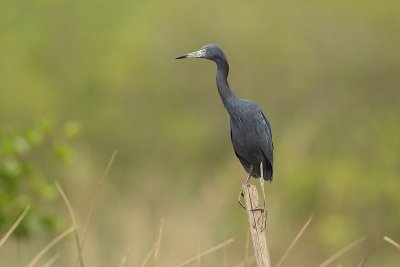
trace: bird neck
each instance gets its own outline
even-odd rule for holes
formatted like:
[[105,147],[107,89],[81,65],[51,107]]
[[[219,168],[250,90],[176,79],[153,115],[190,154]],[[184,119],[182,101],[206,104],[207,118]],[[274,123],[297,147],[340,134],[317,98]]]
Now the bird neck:
[[229,66],[227,60],[218,58],[215,61],[217,65],[216,83],[217,85],[218,91],[225,107],[228,111],[231,109],[227,108],[233,104],[232,102],[237,98],[236,97],[231,90],[228,83],[227,79],[229,72]]

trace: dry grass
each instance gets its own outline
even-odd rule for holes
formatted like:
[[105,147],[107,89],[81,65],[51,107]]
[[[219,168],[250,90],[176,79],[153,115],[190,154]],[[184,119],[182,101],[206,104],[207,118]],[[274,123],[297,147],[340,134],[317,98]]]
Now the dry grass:
[[161,242],[163,230],[163,225],[164,221],[162,218],[160,225],[158,239],[156,243],[154,255],[154,265],[152,266],[158,266],[158,258],[161,245]]
[[[232,243],[235,239],[231,238],[185,261],[175,266],[178,267],[184,267],[197,262],[199,263],[202,258],[219,250],[223,249],[223,266],[227,266],[227,258],[226,253],[228,245]],[[161,247],[161,243],[163,232],[164,219],[162,219],[159,227],[158,236],[156,240],[140,265],[140,267],[144,267],[149,264],[151,258],[153,257],[153,266],[158,266],[159,262],[159,254]],[[36,254],[28,264],[27,267],[34,267],[45,254],[60,241],[73,232],[77,232],[75,227],[73,226],[66,230],[49,243]],[[343,255],[367,239],[363,236],[337,252],[318,266],[321,267],[326,267]],[[400,251],[400,244],[385,235],[367,254],[358,266],[361,267],[365,265],[365,264],[372,254],[376,252],[382,245],[385,241]],[[303,234],[311,222],[313,216],[310,216],[276,265],[276,267],[281,266],[284,260]],[[236,266],[248,266],[255,263],[254,257],[249,255],[248,251],[250,246],[249,235],[247,235],[247,240],[245,246],[245,257],[244,262]],[[61,194],[68,209],[73,225],[76,225],[76,221],[73,210],[64,192],[58,183],[55,184]],[[13,225],[1,241],[2,245],[12,232],[25,216],[29,209],[29,205]],[[60,254],[55,254],[42,266],[47,267],[51,266],[60,258]],[[127,251],[120,262],[119,267],[124,267],[128,266],[128,261],[129,251]],[[79,252],[79,243],[77,245],[78,250]]]
[[[65,204],[68,211],[72,226],[56,237],[40,250],[29,262],[26,266],[31,267],[36,266],[49,250],[74,231],[75,243],[78,256],[76,265],[84,266],[84,261],[82,253],[90,224],[93,218],[94,211],[97,205],[106,178],[114,160],[116,153],[114,152],[103,174],[86,218],[85,227],[83,232],[82,241],[78,229],[78,224],[74,210],[66,194],[60,185],[56,181],[55,185],[59,192]],[[222,250],[222,266],[228,266],[228,253],[229,244],[233,243],[235,239],[231,238],[203,252],[198,252],[197,255],[176,265],[176,267],[186,267],[197,262],[197,266],[201,266],[202,259],[209,255],[218,251]],[[149,266],[152,258],[153,260],[151,266],[157,267],[163,264],[160,260],[160,252],[162,249],[162,244],[164,228],[164,219],[162,219],[158,231],[158,235],[156,239],[139,266],[144,267]],[[363,267],[370,257],[386,242],[395,248],[400,251],[400,244],[387,236],[383,236],[381,240],[374,245],[366,254],[358,266]],[[298,242],[312,221],[312,214],[295,237],[275,266],[280,267]],[[365,235],[337,252],[320,264],[319,267],[326,267],[358,245],[366,239]],[[250,248],[250,236],[248,231],[244,249],[244,261],[236,266],[254,266],[255,260]],[[0,249],[16,228],[25,217],[29,210],[28,205],[22,213],[0,241]],[[60,254],[56,253],[44,263],[43,267],[49,267],[54,265],[60,258]],[[123,267],[129,266],[128,259],[130,253],[128,250],[122,258],[118,266]]]
[[64,238],[74,231],[75,231],[75,228],[71,227],[70,227],[50,242],[36,254],[36,256],[31,260],[27,266],[28,267],[32,267],[42,258],[45,253],[53,247]]
[[281,258],[278,262],[276,266],[277,267],[281,266],[281,265],[286,257],[302,235],[307,228],[311,221],[313,216],[311,215],[304,225],[301,229],[300,231],[292,242]]
[[22,213],[14,223],[4,236],[0,241],[0,248],[1,248],[13,232],[24,218],[28,212],[30,208],[30,205],[28,205]]
[[53,265],[60,257],[60,254],[57,253],[57,254],[50,258],[43,266],[44,267],[49,267]]
[[77,221],[72,207],[66,195],[60,185],[56,182],[55,183],[55,184],[66,206],[70,216],[72,224],[75,230],[74,232],[74,236],[76,244],[78,255],[79,260],[81,267],[84,267],[84,263],[83,261],[81,245],[79,234]]
[[235,239],[231,238],[218,245],[215,246],[201,253],[196,256],[185,261],[175,266],[177,267],[181,267],[186,266],[192,263],[197,261],[197,260],[210,254],[222,248],[224,248],[228,245],[234,241],[234,240]]
[[[228,245],[232,243],[235,239],[231,238],[189,259],[181,263],[176,265],[176,267],[184,267],[197,262],[199,263],[201,259],[219,250],[223,250],[223,266],[227,266],[227,258],[226,254]],[[161,243],[163,231],[164,220],[161,220],[157,238],[142,262],[139,267],[144,267],[148,265],[151,258],[153,258],[153,262],[152,266],[159,266],[159,254],[161,247]],[[50,242],[36,254],[28,264],[27,267],[34,267],[45,254],[60,241],[73,232],[77,232],[75,227],[70,227]],[[337,252],[318,266],[321,267],[325,267],[331,264],[340,257],[367,239],[363,236]],[[394,247],[398,250],[400,250],[400,244],[385,235],[367,254],[358,266],[360,267],[364,266],[368,259],[382,246],[383,242],[386,242]],[[279,261],[275,266],[277,267],[281,266],[284,260],[303,234],[309,225],[312,219],[311,215],[289,246]],[[249,255],[248,251],[250,246],[249,236],[248,235],[245,247],[245,261],[236,266],[249,266],[255,263],[254,257]],[[13,225],[1,241],[2,245],[12,232],[25,216],[29,209],[29,205]],[[56,182],[56,185],[66,204],[70,213],[71,219],[76,226],[76,221],[73,214],[73,210],[69,203],[68,199],[60,186]],[[46,262],[42,267],[50,267],[60,258],[60,254],[57,253]],[[119,267],[124,267],[128,266],[128,261],[129,251],[127,251],[120,262]]]
[[151,249],[148,252],[139,266],[141,267],[145,267],[148,262],[153,254],[156,246],[156,242],[152,245]]
[[127,251],[123,257],[120,264],[119,263],[119,267],[126,267],[128,263],[128,259],[130,252],[131,251]]
[[[86,219],[85,227],[84,228],[82,237],[79,248],[80,249],[78,257],[76,261],[76,267],[78,266],[80,261],[81,257],[85,244],[90,224],[92,220],[94,212],[96,207],[105,182],[105,180],[112,165],[116,155],[116,151],[114,151],[103,174],[100,180],[100,182],[89,210]],[[80,267],[84,267],[83,263]]]
[[[228,245],[232,243],[235,239],[231,238],[181,263],[176,265],[176,267],[184,267],[196,262],[200,262],[200,259],[217,251],[223,249],[223,266],[227,266],[227,258],[226,253]],[[158,266],[159,254],[163,231],[164,220],[161,220],[157,240],[156,240],[140,265],[140,267],[145,267],[149,263],[151,258],[153,257],[153,266]],[[73,227],[70,227],[50,242],[36,254],[28,264],[27,267],[34,267],[38,262],[50,249],[67,236],[77,230]],[[321,267],[326,267],[343,255],[367,239],[363,236],[337,252],[318,266]],[[391,245],[400,251],[400,244],[385,235],[367,254],[358,266],[361,267],[365,265],[365,264],[372,254],[376,252],[382,245],[384,241]],[[293,240],[276,266],[279,267],[307,228],[312,220],[312,216],[311,215],[307,221]],[[248,254],[249,248],[249,236],[246,241],[245,252],[245,261],[236,266],[248,266],[254,264],[254,257]],[[60,254],[57,253],[46,262],[42,267],[50,267],[60,258]],[[24,217],[29,209],[28,206],[7,233],[7,237]],[[120,262],[119,267],[124,267],[128,266],[128,261],[129,251],[127,251]],[[69,203],[64,193],[58,184],[56,185],[62,194],[66,203]],[[69,205],[72,219],[73,210]],[[7,239],[3,236],[2,243]]]
[[383,240],[387,242],[399,250],[400,250],[400,244],[396,242],[392,239],[386,236],[385,237],[384,235]]
[[330,257],[318,266],[321,267],[325,267],[327,266],[335,260],[350,250],[355,247],[362,242],[366,240],[366,238],[367,237],[363,236],[342,249]]
[[145,267],[151,258],[152,255],[153,257],[153,262],[154,262],[153,266],[157,266],[159,251],[160,251],[162,234],[163,232],[163,228],[164,220],[162,219],[160,224],[158,236],[157,240],[154,243],[149,251],[146,255],[142,262],[141,261],[140,267]]
[[367,254],[357,267],[361,267],[364,266],[367,261],[374,253],[380,249],[383,244],[384,241],[390,244],[399,250],[400,250],[400,244],[399,244],[392,239],[386,236],[385,236],[380,240],[369,250]]

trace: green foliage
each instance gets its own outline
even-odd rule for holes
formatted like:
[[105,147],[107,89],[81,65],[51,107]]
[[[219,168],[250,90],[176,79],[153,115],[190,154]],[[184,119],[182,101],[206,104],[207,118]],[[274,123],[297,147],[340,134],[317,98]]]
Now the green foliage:
[[[56,199],[58,195],[56,190],[46,173],[46,168],[40,165],[44,162],[54,162],[54,160],[61,162],[67,161],[70,156],[70,150],[67,144],[68,139],[72,138],[79,133],[79,124],[72,121],[65,124],[61,129],[57,129],[50,123],[46,121],[42,121],[39,125],[31,129],[22,131],[13,131],[6,136],[1,137],[0,144],[0,229],[8,230],[17,217],[27,204],[31,204],[31,209],[27,216],[18,227],[15,233],[20,237],[28,237],[36,230],[40,228],[49,231],[56,230],[60,223],[57,217],[46,205]],[[45,159],[50,156],[50,160]]]

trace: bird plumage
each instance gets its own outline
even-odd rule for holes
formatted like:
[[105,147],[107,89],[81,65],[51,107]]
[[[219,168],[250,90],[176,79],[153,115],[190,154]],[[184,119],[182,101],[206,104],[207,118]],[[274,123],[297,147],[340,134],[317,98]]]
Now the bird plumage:
[[[230,116],[231,140],[236,155],[240,161],[247,173],[256,178],[262,177],[266,180],[272,181],[273,173],[273,146],[271,128],[267,118],[259,107],[254,102],[247,100],[238,98],[230,89],[227,79],[229,72],[229,65],[225,56],[221,48],[214,44],[210,44],[203,47],[198,51],[190,53],[177,57],[177,59],[189,57],[205,58],[214,61],[217,65],[216,84],[223,103]],[[260,166],[262,162],[262,173]]]
[[[232,144],[236,155],[239,159],[248,174],[253,166],[251,177],[260,178],[262,173],[265,180],[272,180],[273,172],[273,149],[272,136],[269,123],[262,111],[255,103],[248,100],[238,99],[239,105],[235,106],[234,111],[230,116],[231,138]],[[260,165],[262,162],[263,172],[261,172]]]

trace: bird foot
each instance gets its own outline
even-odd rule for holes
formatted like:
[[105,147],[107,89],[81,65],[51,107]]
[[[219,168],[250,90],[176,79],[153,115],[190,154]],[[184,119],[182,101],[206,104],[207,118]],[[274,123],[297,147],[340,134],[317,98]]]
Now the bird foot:
[[238,202],[240,206],[244,209],[246,209],[244,205],[243,205],[241,201],[241,197],[244,197],[243,190],[241,190],[241,191],[238,195]]
[[256,208],[249,210],[253,212],[254,211],[258,211],[265,212],[265,209],[263,208]]
[[260,229],[260,232],[263,232],[266,228],[267,216],[268,210],[267,210],[264,208],[256,208],[249,210],[253,212],[256,211],[261,211],[261,213],[264,213],[264,216],[262,217],[264,222],[263,224],[263,228]]

